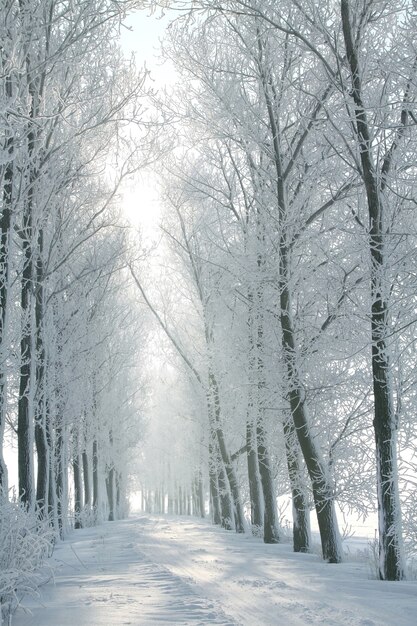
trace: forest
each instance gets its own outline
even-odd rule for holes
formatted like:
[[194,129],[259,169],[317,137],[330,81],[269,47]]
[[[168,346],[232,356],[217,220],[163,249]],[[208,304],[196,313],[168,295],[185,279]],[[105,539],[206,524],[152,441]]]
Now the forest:
[[[363,518],[377,512],[377,577],[386,582],[414,577],[417,548],[417,253],[417,6],[413,0],[159,0],[0,0],[0,603],[4,620],[14,611],[22,594],[37,590],[39,568],[57,543],[74,530],[127,517],[131,493],[138,493],[143,512],[206,517],[216,526],[278,544],[290,538],[295,553],[312,552],[311,514],[317,521],[322,558],[333,565],[343,562],[341,515]],[[121,46],[127,19],[135,11],[167,24],[158,54],[173,79],[160,88],[145,65],[141,67]],[[151,229],[132,226],[125,209],[127,190],[146,171],[159,196]],[[154,210],[137,193],[138,212]],[[284,512],[282,497],[292,502]]]

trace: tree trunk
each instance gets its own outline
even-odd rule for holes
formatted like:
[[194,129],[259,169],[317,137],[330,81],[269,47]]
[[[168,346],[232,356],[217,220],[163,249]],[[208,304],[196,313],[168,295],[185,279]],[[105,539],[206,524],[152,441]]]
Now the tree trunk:
[[198,477],[198,482],[197,487],[198,493],[197,493],[199,505],[199,514],[201,518],[205,518],[205,505],[204,490],[203,477],[201,469],[200,469]]
[[110,467],[107,472],[106,481],[106,486],[108,501],[109,510],[108,521],[115,521],[115,504],[114,481],[114,468]]
[[[276,497],[266,443],[266,436],[264,426],[264,396],[266,387],[265,376],[264,353],[263,308],[263,296],[262,287],[260,286],[253,292],[249,291],[250,359],[252,390],[251,394],[253,398],[252,404],[255,417],[258,465],[262,488],[264,509],[263,532],[264,543],[278,543],[280,539],[278,528]],[[258,282],[262,286],[262,278],[265,261],[264,254],[264,232],[260,215],[258,211],[256,228],[257,242],[257,266]]]
[[74,528],[78,529],[82,528],[82,524],[81,515],[83,503],[82,502],[82,483],[81,468],[80,457],[78,453],[75,453],[73,459],[74,490]]
[[200,510],[198,494],[198,473],[194,478],[192,485],[191,498],[192,496],[192,512],[193,516],[199,516],[200,514]]
[[209,479],[210,501],[211,515],[213,524],[217,525],[221,525],[221,519],[222,521],[221,512],[220,499],[217,466],[217,455],[215,454],[216,446],[211,440],[209,443]]
[[304,403],[299,389],[293,389],[290,393],[290,401],[294,423],[300,445],[312,485],[313,496],[320,534],[323,558],[330,563],[340,563],[342,558],[341,542],[335,510],[332,487],[328,481],[326,470],[321,459],[310,431]]
[[[121,513],[122,515],[121,506],[122,495],[121,490],[121,477],[119,472],[115,472],[115,483],[116,493],[115,514],[115,518],[117,519],[121,519]],[[162,493],[161,495],[160,505],[162,508]],[[161,512],[163,513],[163,509]]]
[[263,495],[260,481],[258,460],[257,451],[256,438],[253,425],[248,414],[246,425],[246,442],[249,491],[251,511],[251,523],[253,532],[257,534],[259,529],[263,528],[264,517],[263,506]]
[[62,429],[62,425],[60,423],[56,428],[55,462],[56,468],[55,472],[56,474],[56,500],[58,523],[61,540],[64,536],[64,528],[63,519],[64,511],[63,500],[65,496],[64,473],[64,463],[63,454],[64,446]]
[[49,410],[49,406],[47,406],[47,434],[46,432],[47,439],[47,443],[49,454],[49,467],[48,490],[48,515],[52,525],[59,532],[59,525],[57,517],[58,514],[56,504],[56,467],[55,456],[56,452],[53,440],[51,418]]
[[268,453],[265,443],[265,434],[262,423],[261,416],[257,425],[257,447],[259,467],[264,498],[264,543],[280,543],[280,537],[278,529],[276,495],[273,482]]
[[29,396],[30,390],[31,366],[31,294],[32,272],[32,254],[30,244],[25,239],[24,246],[24,265],[22,276],[21,304],[23,319],[22,332],[20,344],[21,363],[20,370],[20,379],[18,405],[18,464],[19,486],[19,496],[22,502],[31,508],[33,504],[33,466],[32,443],[32,427],[30,415],[30,400]]
[[84,489],[84,502],[86,507],[91,507],[91,489],[90,484],[89,465],[88,456],[86,451],[84,450],[82,454],[83,475]]
[[45,376],[45,352],[43,336],[44,313],[43,266],[43,229],[40,227],[38,235],[38,244],[35,271],[36,280],[35,285],[35,326],[36,348],[36,358],[35,373],[36,379],[35,408],[35,440],[37,455],[37,479],[36,504],[40,515],[47,515],[48,501],[49,459],[49,454],[46,430],[46,399]]
[[287,373],[290,407],[294,426],[310,478],[320,533],[323,558],[331,563],[339,563],[342,559],[342,553],[340,537],[335,510],[333,490],[325,467],[311,433],[304,397],[304,393],[298,377],[294,333],[292,326],[290,308],[290,296],[288,286],[287,249],[281,240],[280,254],[281,258],[281,318],[283,357]]
[[284,433],[287,464],[291,488],[292,500],[293,528],[293,546],[294,552],[309,552],[311,544],[310,513],[307,495],[302,473],[299,445],[293,422],[290,416],[284,423]]
[[234,518],[232,500],[230,496],[229,485],[221,457],[218,460],[218,469],[217,469],[220,506],[221,522],[221,526],[227,530],[234,530]]
[[[3,178],[3,196],[2,209],[0,217],[0,361],[2,364],[0,367],[0,493],[8,494],[8,476],[3,454],[3,445],[6,409],[5,405],[6,395],[5,397],[6,379],[3,363],[5,362],[4,342],[5,337],[7,304],[10,268],[9,257],[9,249],[11,224],[13,193],[13,157],[14,145],[13,136],[11,135],[6,138],[6,149],[9,159],[5,167]],[[10,76],[6,76],[5,83],[5,91],[6,101],[12,99],[12,81]]]
[[23,266],[21,282],[21,297],[22,323],[20,347],[20,355],[21,359],[18,407],[18,463],[19,485],[19,495],[23,503],[30,507],[33,507],[33,466],[32,443],[32,427],[30,413],[30,390],[32,355],[32,344],[31,311],[32,299],[31,295],[32,283],[32,248],[31,244],[32,230],[32,218],[31,214],[32,190],[30,190],[24,216],[23,231]]
[[[397,426],[393,402],[393,394],[387,337],[390,333],[388,318],[389,306],[387,301],[389,289],[385,287],[384,218],[383,193],[380,182],[385,178],[378,175],[373,159],[371,135],[362,93],[362,81],[357,48],[352,33],[349,0],[341,0],[341,15],[345,45],[351,76],[351,93],[355,106],[356,135],[360,156],[369,214],[369,245],[371,261],[371,352],[374,400],[374,417],[373,422],[376,447],[377,483],[379,522],[380,579],[399,580],[404,578],[405,561],[403,551],[401,513],[398,482],[396,439]],[[383,163],[382,172],[386,176],[390,168],[392,153],[388,152]]]
[[93,442],[93,506],[96,516],[97,516],[99,500],[99,486],[98,463],[98,446],[97,439],[94,439]]
[[220,396],[217,381],[214,375],[213,370],[209,374],[209,400],[212,410],[209,409],[209,415],[211,415],[213,423],[221,459],[225,469],[230,488],[230,493],[232,497],[233,505],[233,515],[231,522],[234,520],[235,529],[237,533],[245,533],[245,524],[243,510],[240,498],[239,487],[233,463],[228,452],[221,423],[220,412]]
[[36,506],[40,517],[45,517],[48,515],[49,469],[49,453],[46,438],[44,415],[43,418],[38,417],[35,423],[35,440],[37,455],[37,474],[36,497]]

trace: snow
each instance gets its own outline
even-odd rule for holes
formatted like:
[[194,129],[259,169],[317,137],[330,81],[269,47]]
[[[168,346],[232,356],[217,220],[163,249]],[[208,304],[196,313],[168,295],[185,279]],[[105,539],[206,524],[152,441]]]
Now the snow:
[[301,626],[312,624],[354,626],[414,626],[417,622],[417,581],[391,583],[370,579],[369,564],[358,559],[335,565],[326,564],[315,554],[293,554],[290,544],[264,545],[261,540],[248,535],[238,535],[210,525],[207,521],[184,517],[162,516],[140,516],[123,521],[109,522],[97,527],[74,531],[66,541],[58,545],[51,560],[55,578],[42,588],[39,599],[26,598],[12,620],[12,626],[108,626],[160,624],[203,625],[208,624],[262,626],[272,625]]

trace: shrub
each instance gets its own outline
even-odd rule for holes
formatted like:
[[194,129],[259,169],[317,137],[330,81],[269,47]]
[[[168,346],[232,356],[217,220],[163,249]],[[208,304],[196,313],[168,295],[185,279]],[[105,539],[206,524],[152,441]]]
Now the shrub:
[[22,597],[27,594],[35,594],[40,585],[45,582],[46,571],[43,566],[46,558],[51,555],[55,537],[55,533],[48,523],[40,521],[34,512],[28,512],[23,504],[15,498],[11,500],[0,494],[0,597],[1,617],[0,624],[10,622],[10,617],[16,609]]

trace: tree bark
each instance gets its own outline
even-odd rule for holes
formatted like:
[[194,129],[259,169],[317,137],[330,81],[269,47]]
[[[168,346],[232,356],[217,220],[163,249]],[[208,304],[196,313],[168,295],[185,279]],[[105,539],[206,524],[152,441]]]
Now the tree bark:
[[209,479],[210,497],[211,513],[213,524],[217,525],[221,525],[221,519],[222,521],[221,512],[219,490],[217,467],[217,457],[215,454],[215,444],[211,442],[209,444]]
[[37,474],[36,497],[36,506],[40,517],[44,517],[48,515],[48,509],[49,505],[48,500],[49,484],[49,454],[44,423],[44,415],[43,419],[38,417],[35,423],[35,440],[37,455]]
[[249,306],[249,325],[250,335],[249,348],[250,352],[249,356],[251,391],[252,402],[250,404],[254,413],[254,422],[256,426],[255,434],[257,449],[257,457],[263,497],[263,538],[265,543],[278,543],[280,539],[278,526],[276,497],[266,442],[266,437],[264,425],[264,396],[266,387],[264,358],[263,299],[263,276],[265,263],[264,244],[264,229],[261,220],[260,210],[256,213],[256,240],[257,250],[256,267],[258,287],[254,290],[250,289],[248,294]]
[[[374,417],[373,421],[376,449],[377,486],[379,521],[379,538],[380,578],[388,580],[400,580],[404,578],[404,565],[405,561],[403,552],[401,514],[398,482],[396,441],[397,435],[397,426],[393,401],[391,370],[387,340],[389,333],[388,315],[389,311],[387,290],[384,286],[385,263],[384,244],[384,214],[383,195],[373,157],[371,137],[365,106],[363,102],[361,70],[359,64],[358,53],[352,34],[349,0],[341,0],[341,15],[345,45],[350,72],[351,86],[350,92],[355,106],[355,127],[368,206],[369,222],[369,246],[371,261],[371,353],[374,401]],[[392,155],[384,164],[389,171]]]
[[218,456],[218,468],[217,468],[219,496],[220,504],[221,526],[227,530],[232,530],[235,528],[235,524],[232,500],[230,496],[229,485],[223,464],[222,459]]
[[[1,363],[5,361],[4,345],[6,324],[6,316],[8,301],[8,292],[10,269],[9,250],[13,195],[13,176],[14,172],[13,161],[14,143],[13,136],[10,134],[6,139],[6,145],[5,145],[9,160],[6,164],[3,177],[3,195],[2,210],[0,218],[0,355]],[[8,475],[3,453],[3,444],[5,421],[5,414],[6,410],[5,403],[6,399],[5,395],[6,381],[5,372],[1,364],[0,372],[0,492],[7,494],[8,490]],[[11,100],[13,95],[12,86],[12,80],[10,76],[6,76],[5,83],[5,93],[6,101]]]
[[84,489],[84,503],[86,507],[91,507],[91,490],[90,483],[89,466],[88,455],[85,449],[82,454],[83,475]]
[[37,255],[35,265],[35,317],[36,357],[35,366],[36,388],[34,401],[35,409],[35,440],[37,456],[37,474],[36,505],[40,515],[47,516],[48,502],[48,487],[50,454],[47,441],[46,424],[47,417],[46,412],[45,361],[45,353],[43,333],[44,314],[43,263],[43,243],[44,237],[42,228],[40,228],[38,235]]
[[281,274],[282,278],[281,289],[281,319],[283,354],[284,362],[287,373],[290,406],[294,426],[303,455],[312,485],[313,496],[320,533],[323,558],[331,563],[339,563],[342,559],[342,553],[340,537],[335,510],[333,490],[328,478],[327,472],[311,433],[303,389],[298,378],[296,366],[296,351],[290,311],[290,297],[286,278],[287,274],[286,263],[285,245],[281,242]]
[[93,506],[96,516],[98,511],[99,499],[99,481],[98,458],[98,443],[96,437],[93,441],[93,455],[92,459],[93,463]]
[[201,469],[199,471],[197,487],[197,495],[199,506],[198,504],[199,510],[199,514],[201,518],[205,518],[205,505],[204,488],[203,477]]
[[81,468],[80,457],[78,453],[75,453],[73,459],[74,490],[74,528],[78,529],[82,528],[82,524],[81,515],[83,505],[82,498],[82,483]]
[[242,505],[240,499],[239,486],[233,464],[228,452],[221,423],[220,414],[220,396],[217,381],[213,371],[209,371],[209,410],[213,423],[213,429],[215,433],[222,463],[224,467],[229,485],[233,504],[233,515],[230,522],[235,526],[236,533],[245,533],[245,525]]
[[48,498],[48,515],[51,523],[58,532],[59,530],[59,526],[57,517],[56,496],[56,458],[55,460],[56,451],[53,439],[53,432],[52,419],[51,419],[49,403],[47,403],[46,407],[47,425],[46,423],[47,428],[46,433],[49,456]]
[[[32,351],[31,306],[32,302],[31,292],[32,282],[32,248],[31,244],[32,230],[31,201],[28,200],[24,216],[23,233],[24,238],[23,247],[23,265],[21,291],[22,325],[20,347],[20,355],[21,361],[18,406],[18,464],[19,486],[19,498],[29,507],[33,507],[33,466],[32,443],[32,428],[30,412],[30,390]],[[30,191],[30,198],[33,191]]]
[[114,489],[115,491],[114,478],[114,469],[112,465],[107,471],[106,482],[106,486],[108,501],[109,512],[108,517],[108,521],[115,521],[115,496]]
[[257,427],[257,432],[259,472],[261,477],[262,487],[264,498],[264,533],[263,535],[264,543],[280,543],[280,537],[278,527],[276,497],[275,488],[274,488],[268,453],[265,442],[265,434],[262,422],[262,417],[259,417]]
[[[34,504],[33,468],[31,406],[31,369],[33,356],[32,351],[32,313],[33,263],[34,244],[33,237],[33,217],[35,187],[37,176],[35,157],[37,146],[37,132],[36,121],[39,111],[39,105],[41,96],[37,82],[33,74],[31,54],[28,48],[26,52],[26,86],[30,103],[29,115],[26,138],[27,156],[24,179],[26,185],[23,212],[23,220],[20,233],[23,243],[23,265],[21,277],[21,300],[22,322],[20,349],[20,376],[18,406],[18,457],[19,495],[22,501],[30,508]],[[27,6],[27,0],[19,0],[20,7],[22,16],[31,14],[26,12]],[[29,23],[29,27],[34,26]]]
[[263,496],[260,481],[258,459],[257,452],[256,435],[248,413],[246,424],[246,438],[247,464],[249,488],[249,492],[251,509],[251,523],[253,532],[257,535],[257,529],[263,528],[264,517],[263,508]]
[[293,546],[294,552],[309,552],[311,544],[310,513],[307,495],[302,473],[299,445],[293,422],[290,416],[284,423],[284,433],[286,453],[287,465],[291,488],[292,502],[293,526]]
[[[61,540],[64,536],[64,523],[63,519],[64,513],[64,506],[63,502],[65,495],[64,466],[64,460],[63,456],[64,452],[64,445],[62,427],[62,423],[59,422],[56,427],[56,435],[55,433],[56,441],[55,451],[56,477],[56,500],[58,523]],[[59,417],[60,422],[62,418]]]

